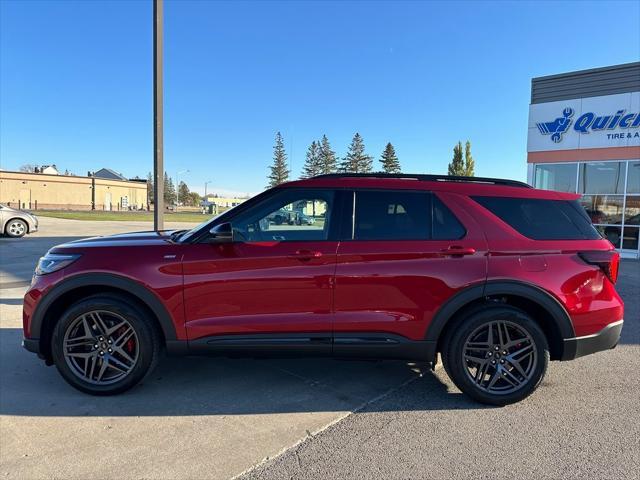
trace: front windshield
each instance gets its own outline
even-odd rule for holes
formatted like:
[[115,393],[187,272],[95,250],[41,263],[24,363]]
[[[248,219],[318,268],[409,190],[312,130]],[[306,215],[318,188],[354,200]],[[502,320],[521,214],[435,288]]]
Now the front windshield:
[[180,242],[186,242],[193,238],[197,232],[203,229],[206,225],[210,224],[220,217],[229,213],[236,209],[240,204],[233,206],[225,211],[207,219],[189,230],[180,235],[176,240]]

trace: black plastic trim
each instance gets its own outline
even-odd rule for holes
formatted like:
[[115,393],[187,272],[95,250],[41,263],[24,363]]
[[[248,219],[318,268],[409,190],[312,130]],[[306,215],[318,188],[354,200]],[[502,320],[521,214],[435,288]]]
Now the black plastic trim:
[[223,335],[205,337],[188,342],[189,354],[201,354],[217,356],[240,357],[279,357],[302,356],[331,356],[331,333],[299,333],[294,334]]
[[97,273],[87,273],[73,276],[65,279],[55,286],[39,301],[31,319],[30,332],[33,338],[40,338],[42,327],[46,313],[53,303],[63,295],[75,289],[89,286],[96,287],[102,286],[116,288],[133,295],[149,308],[157,318],[167,342],[176,340],[176,333],[174,324],[171,317],[159,299],[145,286],[133,280],[113,274]]
[[340,358],[353,358],[396,359],[431,362],[435,364],[436,354],[436,343],[428,341],[414,341],[401,336],[385,333],[360,333],[339,333],[335,334],[333,345],[333,356]]
[[[575,336],[573,325],[568,314],[560,302],[542,289],[534,285],[518,281],[504,280],[497,280],[471,286],[455,295],[441,307],[433,318],[426,332],[425,341],[437,342],[445,327],[457,311],[474,301],[488,296],[512,295],[526,298],[538,304],[549,313],[554,323],[557,327],[563,340],[571,338]],[[565,351],[562,356],[564,359]]]
[[561,360],[572,360],[587,355],[614,348],[618,343],[623,326],[623,322],[619,321],[608,325],[596,334],[580,337],[570,338],[564,340],[564,351]]

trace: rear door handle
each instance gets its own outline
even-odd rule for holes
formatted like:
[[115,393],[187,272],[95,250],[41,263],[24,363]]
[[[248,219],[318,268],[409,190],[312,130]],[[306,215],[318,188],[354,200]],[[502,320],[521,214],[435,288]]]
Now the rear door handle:
[[445,256],[451,256],[456,257],[460,256],[472,255],[476,253],[476,249],[469,247],[455,246],[451,246],[447,248],[440,251],[441,254]]
[[300,260],[309,260],[313,258],[318,258],[322,257],[322,252],[318,251],[309,250],[303,249],[299,250],[298,250],[292,255],[291,256],[296,258]]

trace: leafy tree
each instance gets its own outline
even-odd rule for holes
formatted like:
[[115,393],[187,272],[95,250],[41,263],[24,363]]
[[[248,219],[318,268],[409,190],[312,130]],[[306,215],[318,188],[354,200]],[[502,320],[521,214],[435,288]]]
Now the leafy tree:
[[366,154],[363,139],[358,132],[354,136],[350,145],[346,156],[341,163],[340,168],[341,172],[354,173],[368,173],[372,171],[372,157]]
[[201,197],[200,196],[197,192],[191,191],[188,193],[187,204],[190,206],[199,206],[201,201]]
[[474,161],[471,152],[471,144],[468,139],[465,145],[465,156],[464,175],[474,177]]
[[313,141],[309,147],[306,156],[305,164],[304,164],[302,173],[301,178],[309,178],[313,177],[322,173],[322,167],[320,155],[320,142]]
[[284,146],[284,143],[280,132],[276,132],[273,163],[270,168],[270,173],[268,177],[269,183],[268,188],[276,186],[287,181],[289,176],[289,171],[287,165],[287,157]]
[[165,171],[164,176],[164,201],[166,205],[171,205],[175,203],[176,199],[176,192],[175,187],[173,181]]
[[332,149],[326,135],[323,135],[319,146],[319,162],[321,166],[320,174],[329,174],[337,172],[337,158],[335,153]]
[[464,164],[463,160],[462,145],[459,141],[455,147],[454,146],[453,153],[454,153],[453,158],[451,162],[448,166],[448,175],[461,176],[465,174]]
[[178,195],[178,203],[183,203],[181,204],[186,205],[188,202],[190,191],[187,185],[184,181],[180,181],[179,183],[177,195]]
[[148,197],[147,201],[149,205],[154,203],[154,185],[153,176],[151,172],[149,172],[147,178],[147,189]]
[[384,173],[401,173],[401,167],[394,148],[391,143],[387,143],[387,144],[381,156],[380,162],[381,162]]

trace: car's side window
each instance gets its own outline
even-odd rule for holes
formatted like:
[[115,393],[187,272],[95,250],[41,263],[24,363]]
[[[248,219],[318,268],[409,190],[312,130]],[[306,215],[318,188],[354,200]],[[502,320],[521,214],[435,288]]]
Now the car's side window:
[[434,194],[432,197],[432,234],[431,238],[434,240],[455,240],[463,238],[466,234],[466,230],[450,209],[446,207],[444,203]]
[[234,233],[234,240],[244,242],[267,241],[320,241],[329,239],[330,217],[333,207],[334,192],[319,190],[301,190],[291,189],[280,192],[249,210],[239,215],[231,221]]
[[353,240],[429,240],[431,230],[430,197],[429,192],[373,190],[369,191],[356,191],[355,199]]

